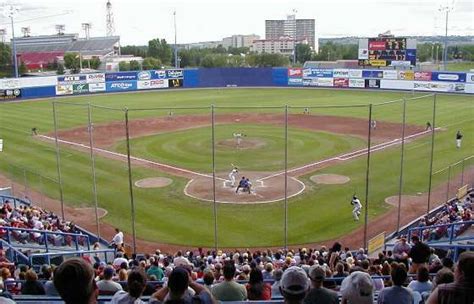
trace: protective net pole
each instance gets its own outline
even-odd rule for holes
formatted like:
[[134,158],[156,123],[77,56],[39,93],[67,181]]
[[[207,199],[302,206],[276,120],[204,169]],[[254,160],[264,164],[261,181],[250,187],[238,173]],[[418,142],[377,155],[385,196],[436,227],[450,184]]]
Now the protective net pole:
[[403,103],[402,132],[401,151],[400,170],[399,183],[398,204],[397,226],[397,235],[399,234],[401,217],[401,202],[402,198],[403,178],[404,161],[405,143],[405,139],[406,117],[406,98],[405,100],[404,98]]
[[58,176],[59,192],[60,196],[61,214],[62,219],[65,220],[64,206],[63,187],[61,172],[61,167],[60,150],[58,138],[57,122],[57,118],[56,107],[55,102],[52,103],[53,109],[53,118],[54,130],[55,138],[56,158],[57,172]]
[[214,245],[216,252],[218,249],[218,240],[217,217],[217,213],[216,190],[216,179],[215,156],[215,110],[214,105],[211,105],[211,129],[212,151],[212,169],[213,191],[213,206],[214,228]]
[[93,199],[94,201],[95,215],[97,234],[98,238],[100,238],[100,227],[98,209],[97,187],[96,182],[95,158],[94,153],[93,128],[91,104],[89,102],[88,107],[88,130],[90,150],[91,167],[92,181]]
[[135,208],[133,190],[132,172],[131,163],[130,145],[129,126],[129,112],[128,108],[125,108],[125,129],[126,133],[127,153],[128,174],[129,184],[129,188],[131,208],[131,213],[132,235],[132,241],[133,253],[136,253],[136,242],[135,219]]
[[460,186],[461,188],[464,184],[464,176],[465,166],[465,162],[466,158],[465,157],[462,161],[461,168],[461,181]]
[[450,186],[451,174],[451,169],[452,165],[449,165],[448,168],[448,176],[447,181],[446,198],[446,203],[449,199]]
[[368,249],[368,238],[367,234],[368,222],[368,218],[369,196],[369,183],[370,167],[371,145],[371,137],[372,109],[372,104],[369,105],[368,129],[368,133],[367,154],[366,177],[366,179],[365,200],[364,225],[364,248]]
[[284,172],[285,170],[284,177],[284,222],[284,247],[286,251],[288,248],[288,105],[286,105],[285,110],[285,142],[284,165]]
[[436,116],[436,101],[437,97],[436,93],[433,97],[433,113],[432,122],[433,122],[431,130],[431,148],[430,161],[429,180],[428,189],[427,210],[427,214],[429,214],[430,209],[431,193],[432,183],[433,163],[434,154],[435,138],[436,120],[435,122]]

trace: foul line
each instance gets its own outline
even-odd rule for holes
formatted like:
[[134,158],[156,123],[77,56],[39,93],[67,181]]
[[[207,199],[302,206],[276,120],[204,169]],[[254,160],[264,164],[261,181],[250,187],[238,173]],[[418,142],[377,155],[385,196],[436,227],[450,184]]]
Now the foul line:
[[[361,156],[367,154],[368,149],[364,148],[359,150],[347,153],[334,157],[326,159],[309,164],[296,168],[291,169],[286,172],[291,173],[302,170],[329,162],[334,161],[344,161]],[[398,138],[391,141],[386,142],[375,145],[370,148],[370,151],[373,152],[385,149],[392,146],[402,143],[402,138]],[[405,140],[413,138],[418,137],[431,132],[431,130],[426,130],[421,132],[410,135],[405,137]],[[284,170],[283,172],[279,172],[262,178],[256,181],[262,181],[268,179],[285,174]],[[435,128],[435,130],[439,130],[442,128]]]

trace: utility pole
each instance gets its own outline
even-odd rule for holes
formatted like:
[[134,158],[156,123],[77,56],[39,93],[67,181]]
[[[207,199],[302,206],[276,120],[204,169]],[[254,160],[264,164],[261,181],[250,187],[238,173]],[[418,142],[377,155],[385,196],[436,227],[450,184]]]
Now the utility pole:
[[15,79],[16,77],[17,79],[19,75],[18,70],[18,62],[17,55],[16,44],[14,28],[14,16],[18,11],[18,9],[12,5],[10,5],[9,10],[8,16],[11,20],[12,34],[12,39],[13,55],[13,59]]
[[175,68],[179,68],[180,67],[180,63],[178,61],[178,55],[177,38],[177,32],[176,15],[176,11],[173,12],[174,22],[174,54],[175,64]]
[[447,6],[443,7],[440,7],[439,11],[441,12],[445,12],[445,36],[444,43],[443,58],[443,62],[444,70],[446,70],[447,61],[448,43],[448,19],[449,13],[452,9],[451,7]]

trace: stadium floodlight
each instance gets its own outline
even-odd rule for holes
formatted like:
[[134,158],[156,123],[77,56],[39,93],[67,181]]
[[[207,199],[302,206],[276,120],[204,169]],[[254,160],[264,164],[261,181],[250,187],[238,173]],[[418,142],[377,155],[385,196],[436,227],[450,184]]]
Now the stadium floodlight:
[[88,41],[90,38],[90,28],[92,27],[92,23],[82,23],[82,28],[85,32],[85,36]]
[[176,16],[176,11],[173,12],[174,22],[174,54],[175,64],[175,68],[179,68],[180,66],[178,59],[178,54],[177,37],[177,33]]
[[65,25],[63,24],[58,24],[54,26],[56,27],[55,28],[58,34],[59,35],[63,35],[65,31]]
[[439,9],[440,12],[445,12],[445,36],[444,43],[443,58],[443,62],[444,70],[446,70],[447,58],[448,38],[448,20],[449,12],[450,12],[454,9],[450,6],[441,6]]
[[7,7],[4,7],[3,14],[5,16],[11,19],[12,35],[13,60],[15,77],[16,78],[18,78],[18,64],[16,46],[16,42],[14,28],[14,18],[17,13],[18,13],[19,9],[19,7],[11,5]]

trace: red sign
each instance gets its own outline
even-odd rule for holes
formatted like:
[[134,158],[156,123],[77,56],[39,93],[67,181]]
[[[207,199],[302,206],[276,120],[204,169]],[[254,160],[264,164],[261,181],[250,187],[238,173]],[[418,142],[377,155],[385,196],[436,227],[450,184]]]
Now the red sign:
[[334,87],[349,87],[349,79],[347,78],[334,78]]
[[302,77],[303,75],[302,68],[289,68],[288,71],[288,77]]
[[431,73],[432,72],[415,72],[414,75],[415,80],[430,81],[432,76]]
[[386,50],[386,42],[384,41],[369,41],[369,50]]

